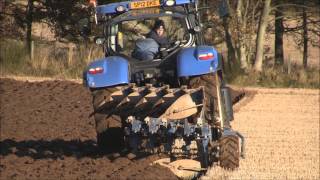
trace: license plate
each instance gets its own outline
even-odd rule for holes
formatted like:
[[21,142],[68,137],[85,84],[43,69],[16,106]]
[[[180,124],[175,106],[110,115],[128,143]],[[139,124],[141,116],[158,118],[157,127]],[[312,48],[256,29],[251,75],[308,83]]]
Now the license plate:
[[130,5],[131,9],[139,9],[143,8],[152,7],[160,6],[160,1],[158,0],[149,0],[147,1],[139,1],[131,2]]

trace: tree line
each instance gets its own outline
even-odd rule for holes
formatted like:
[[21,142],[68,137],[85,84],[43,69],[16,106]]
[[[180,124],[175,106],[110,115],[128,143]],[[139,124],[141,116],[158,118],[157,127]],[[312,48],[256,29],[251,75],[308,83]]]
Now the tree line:
[[[218,36],[213,39],[218,43],[225,42],[228,53],[228,57],[229,67],[238,67],[245,71],[252,70],[260,72],[263,70],[264,50],[264,42],[267,33],[274,34],[274,66],[282,66],[284,62],[284,34],[293,35],[296,45],[303,48],[303,65],[306,69],[308,65],[308,48],[310,45],[319,47],[320,25],[320,1],[314,0],[225,0],[215,1],[203,0],[203,4],[209,4],[210,9],[205,14],[208,23],[214,22],[214,26],[211,30],[215,32]],[[221,16],[216,16],[216,12],[212,13],[211,9],[218,9],[227,6],[228,12]],[[295,22],[293,24],[289,22]]]
[[[320,2],[316,0],[199,0],[200,7],[204,7],[202,12],[203,28],[205,32],[212,35],[208,38],[211,44],[216,45],[224,43],[227,49],[228,68],[239,68],[244,71],[250,71],[252,70],[260,72],[263,70],[264,53],[264,41],[267,33],[274,34],[274,65],[281,66],[284,62],[284,50],[283,43],[285,34],[289,34],[295,37],[295,43],[303,49],[303,65],[306,69],[308,65],[308,50],[310,45],[319,47],[320,25],[320,17],[319,12],[320,6]],[[0,4],[0,33],[1,37],[8,37],[25,39],[28,49],[30,49],[30,43],[32,39],[32,23],[37,22],[48,24],[58,40],[65,39],[69,41],[78,41],[81,33],[79,26],[91,22],[81,22],[81,20],[92,16],[92,10],[88,4],[88,0],[27,0],[23,3],[13,0],[3,0]],[[99,0],[98,4],[117,2],[116,0]],[[11,24],[8,24],[8,19],[10,19]],[[291,21],[296,22],[292,26]]]

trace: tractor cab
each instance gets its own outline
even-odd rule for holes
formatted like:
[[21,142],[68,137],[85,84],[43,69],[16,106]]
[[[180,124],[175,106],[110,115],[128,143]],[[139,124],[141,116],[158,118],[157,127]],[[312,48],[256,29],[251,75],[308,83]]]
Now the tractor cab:
[[[134,60],[142,61],[149,60],[160,61],[172,56],[178,52],[180,48],[190,47],[195,45],[197,39],[196,35],[199,30],[199,24],[196,18],[196,14],[191,12],[193,1],[169,0],[165,1],[156,0],[144,1],[123,2],[115,3],[99,6],[96,9],[98,20],[104,22],[104,37],[99,39],[99,43],[105,43],[105,51],[108,56],[119,55]],[[164,37],[168,44],[165,46],[156,42],[153,38],[149,37],[150,33],[154,33],[154,26],[158,20],[164,22]]]
[[[148,60],[164,58],[172,53],[180,47],[188,47],[194,45],[193,36],[188,29],[188,23],[186,20],[186,15],[175,12],[170,12],[160,9],[156,9],[145,9],[132,11],[122,14],[114,19],[108,24],[106,32],[106,53],[110,55],[120,54],[138,59],[139,60]],[[167,42],[165,47],[158,43],[152,38],[148,34],[155,33],[153,28],[155,23],[160,21],[164,23],[164,31],[163,38]],[[143,58],[139,57],[139,53],[143,54],[144,53],[152,55],[149,57]],[[145,52],[139,52],[141,51],[147,51]]]

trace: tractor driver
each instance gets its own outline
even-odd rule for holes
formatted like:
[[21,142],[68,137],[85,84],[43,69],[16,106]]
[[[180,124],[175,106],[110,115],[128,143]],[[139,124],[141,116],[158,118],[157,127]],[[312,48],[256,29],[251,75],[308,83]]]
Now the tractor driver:
[[[147,39],[140,39],[136,41],[134,50],[132,53],[132,57],[133,57],[139,60],[151,60],[155,58],[159,53],[159,50],[161,50],[161,48],[168,48],[170,45],[169,41],[165,35],[165,26],[163,21],[161,20],[156,20],[156,21],[152,30],[146,35]],[[160,56],[165,56],[165,53],[161,53]]]
[[170,44],[169,41],[165,35],[165,25],[163,21],[161,20],[156,20],[153,29],[147,34],[147,38],[151,38],[153,39],[159,44],[160,48],[168,48]]

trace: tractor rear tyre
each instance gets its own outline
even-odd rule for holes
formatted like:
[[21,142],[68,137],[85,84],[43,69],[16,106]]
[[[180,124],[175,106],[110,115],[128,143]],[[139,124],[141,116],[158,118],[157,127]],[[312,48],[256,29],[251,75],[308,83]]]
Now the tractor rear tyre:
[[[217,106],[217,98],[215,78],[213,74],[206,74],[208,75],[196,76],[198,77],[193,77],[190,79],[188,84],[190,88],[193,88],[204,87],[204,103],[203,110],[204,114],[205,122],[211,125],[215,125],[216,121],[214,116],[218,113]],[[201,162],[201,167],[203,168],[207,168],[207,167],[212,165],[212,163],[217,161],[215,157],[211,154],[211,148],[213,147],[209,147],[209,152],[206,153],[199,151],[199,158]],[[213,140],[218,140],[220,137],[220,133],[217,131],[213,137]]]
[[101,104],[104,102],[108,103],[110,95],[118,89],[115,88],[109,88],[105,89],[102,89],[96,90],[92,92],[93,100],[93,105],[95,113],[94,116],[96,125],[97,139],[97,144],[100,150],[107,153],[120,152],[124,145],[124,135],[122,127],[122,122],[120,116],[112,114],[109,109],[106,109],[100,108]]
[[207,122],[208,123],[212,125],[213,125],[215,120],[214,117],[215,112],[217,112],[217,105],[216,88],[215,79],[213,74],[206,74],[208,75],[204,75],[191,78],[188,84],[190,88],[197,88],[202,86],[204,87],[204,91],[205,103],[204,101],[205,106],[203,107],[204,109],[204,115]]
[[239,138],[236,136],[224,136],[226,137],[222,137],[220,141],[220,159],[219,157],[220,162],[220,166],[223,168],[233,170],[239,167],[240,154],[239,149]]

